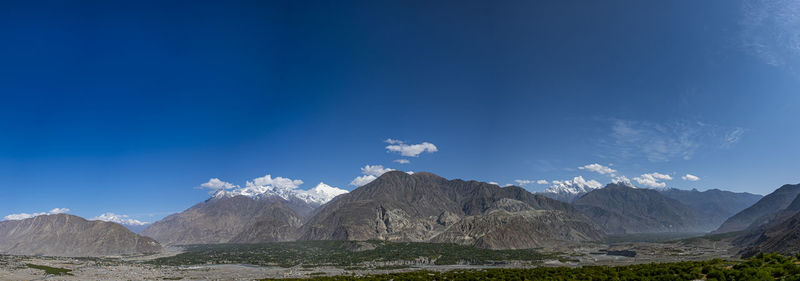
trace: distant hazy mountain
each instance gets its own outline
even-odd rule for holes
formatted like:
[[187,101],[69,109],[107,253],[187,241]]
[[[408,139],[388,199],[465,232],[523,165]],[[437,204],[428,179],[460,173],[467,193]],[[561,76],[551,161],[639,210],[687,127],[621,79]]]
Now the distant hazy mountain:
[[699,224],[707,225],[709,229],[715,229],[720,226],[723,222],[735,214],[751,206],[764,196],[748,193],[738,193],[716,189],[707,190],[702,192],[695,189],[691,190],[685,190],[671,188],[659,190],[660,193],[668,197],[676,200],[695,209],[698,215]]
[[[182,212],[174,214],[154,223],[141,233],[164,244],[203,244],[226,243],[230,242],[246,229],[251,234],[238,238],[237,242],[245,242],[246,237],[254,238],[254,242],[291,240],[295,229],[301,225],[302,217],[297,213],[309,213],[313,208],[301,202],[290,202],[278,197],[261,197],[255,198],[241,195],[231,196],[216,196],[204,202],[197,204]],[[250,229],[257,224],[268,229],[256,230]],[[272,236],[257,236],[270,234],[279,229],[282,233]]]
[[745,258],[761,252],[776,252],[788,255],[793,255],[800,251],[800,195],[798,195],[788,206],[775,214],[768,222],[758,225],[751,224],[743,235],[739,236],[733,243],[744,249],[740,252]]
[[794,185],[784,185],[773,192],[767,195],[751,206],[745,209],[726,220],[714,233],[722,233],[740,231],[747,229],[749,227],[757,227],[766,223],[772,219],[776,214],[787,207],[800,193],[800,184]]
[[606,231],[613,234],[633,233],[668,232],[682,232],[710,230],[705,226],[698,224],[698,214],[693,208],[673,199],[663,195],[656,190],[635,188],[621,184],[610,184],[603,188],[594,190],[575,200],[573,205]]
[[579,176],[572,179],[574,180],[558,181],[553,181],[551,186],[539,193],[545,196],[564,202],[571,203],[579,197],[591,191],[602,187],[602,184],[595,181],[587,181],[582,178],[584,177]]
[[372,182],[336,198],[316,211],[301,229],[300,240],[358,240],[377,239],[395,241],[424,241],[449,242],[493,248],[527,248],[539,246],[547,241],[562,240],[587,241],[601,238],[601,233],[579,213],[568,204],[539,195],[532,194],[519,187],[513,186],[502,188],[496,185],[474,181],[448,180],[430,173],[416,173],[412,175],[394,170],[384,174]]
[[161,246],[153,239],[137,235],[119,224],[111,222],[99,221],[89,221],[76,216],[64,214],[43,215],[21,220],[4,221],[0,222],[0,253],[26,255],[69,256],[105,256],[134,255],[156,253],[161,251]]

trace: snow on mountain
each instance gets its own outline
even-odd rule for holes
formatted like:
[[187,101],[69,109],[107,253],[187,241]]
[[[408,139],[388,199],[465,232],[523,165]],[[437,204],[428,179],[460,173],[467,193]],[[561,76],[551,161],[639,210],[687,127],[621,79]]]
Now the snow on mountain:
[[302,199],[308,203],[318,204],[320,205],[325,203],[331,200],[337,196],[343,194],[348,193],[348,191],[327,185],[322,182],[320,182],[317,186],[309,190],[299,190],[297,196]]
[[585,180],[582,176],[578,176],[570,180],[559,181],[555,180],[552,181],[552,185],[543,191],[542,194],[551,198],[567,202],[571,202],[578,197],[595,189],[602,187],[602,184],[594,180]]
[[241,195],[250,197],[255,199],[277,197],[290,201],[297,199],[311,205],[321,205],[331,200],[336,196],[349,192],[345,190],[330,186],[322,182],[312,189],[306,190],[299,189],[299,186],[304,182],[300,180],[293,180],[279,177],[273,178],[269,175],[246,182],[245,187],[226,190],[222,189],[215,193],[214,198],[231,197]]
[[151,224],[148,222],[143,222],[135,219],[131,219],[128,215],[119,215],[111,212],[107,212],[100,215],[89,220],[98,220],[118,223],[124,225],[130,225],[139,226]]
[[586,181],[582,176],[578,176],[570,180],[560,181],[556,180],[552,181],[553,185],[552,185],[543,192],[552,193],[559,193],[574,194],[585,193],[598,188],[602,187],[602,184],[594,180]]
[[133,232],[138,234],[146,228],[152,223],[148,222],[144,222],[131,218],[127,215],[116,214],[111,212],[107,212],[100,215],[90,219],[91,220],[97,220],[118,223],[127,228]]

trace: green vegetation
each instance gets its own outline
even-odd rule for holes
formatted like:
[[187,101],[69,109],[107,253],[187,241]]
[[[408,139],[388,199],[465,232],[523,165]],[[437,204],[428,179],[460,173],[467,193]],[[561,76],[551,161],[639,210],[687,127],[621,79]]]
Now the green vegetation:
[[361,276],[323,276],[304,280],[331,281],[364,280],[393,280],[397,281],[410,280],[584,280],[613,280],[618,281],[635,280],[639,281],[658,280],[696,280],[718,281],[741,280],[800,280],[800,260],[796,257],[787,257],[776,254],[762,254],[743,262],[733,262],[716,259],[708,261],[665,263],[658,263],[611,267],[601,266],[587,266],[579,268],[559,267],[543,267],[528,269],[516,269],[498,268],[475,270],[458,270],[443,272],[421,271]]
[[603,242],[608,243],[639,242],[652,242],[656,243],[672,241],[676,240],[696,237],[700,237],[704,235],[704,233],[684,233],[675,232],[671,233],[638,233],[630,234],[608,235]]
[[368,280],[393,280],[397,281],[410,280],[613,280],[618,281],[635,280],[639,281],[658,280],[696,280],[719,281],[742,280],[800,280],[800,267],[798,257],[788,257],[777,254],[761,254],[744,262],[734,262],[717,259],[707,261],[648,264],[610,267],[598,266],[587,266],[579,268],[557,267],[544,267],[528,269],[513,269],[497,268],[477,270],[457,270],[445,272],[418,271],[377,275],[316,277],[308,280],[327,281]]
[[27,267],[35,269],[44,270],[46,274],[57,275],[73,275],[69,272],[73,271],[71,269],[59,268],[52,267],[40,265],[30,264],[26,264]]
[[555,256],[543,254],[533,249],[519,250],[491,250],[453,244],[433,243],[399,243],[374,240],[370,241],[306,241],[254,244],[195,245],[187,246],[187,252],[175,256],[156,259],[149,262],[158,265],[226,264],[275,265],[285,267],[300,265],[307,267],[327,265],[345,267],[371,262],[406,261],[414,261],[418,264],[436,264],[440,265],[455,264],[501,264],[507,261],[524,261],[536,264],[545,259],[556,258]]

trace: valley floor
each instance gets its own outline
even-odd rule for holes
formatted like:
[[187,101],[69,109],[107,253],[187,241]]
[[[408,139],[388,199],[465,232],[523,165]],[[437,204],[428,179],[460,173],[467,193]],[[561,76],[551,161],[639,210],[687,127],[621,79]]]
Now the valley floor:
[[[551,248],[541,250],[546,253],[527,260],[506,260],[462,262],[442,264],[428,258],[410,259],[406,257],[397,260],[383,259],[379,262],[353,260],[351,264],[332,265],[309,264],[312,259],[298,257],[299,264],[267,265],[256,266],[237,262],[235,257],[216,246],[211,253],[206,249],[200,252],[209,257],[198,262],[197,257],[173,249],[162,255],[131,258],[75,258],[0,256],[0,280],[250,280],[268,278],[302,278],[326,276],[360,276],[424,270],[434,272],[443,272],[468,269],[558,267],[578,267],[594,265],[612,266],[687,261],[702,261],[716,258],[735,260],[733,251],[726,239],[691,238],[669,242],[625,242],[623,238],[611,243],[591,243],[555,245]],[[351,242],[315,242],[299,242],[283,244],[268,244],[245,249],[235,248],[235,253],[248,253],[246,259],[253,259],[253,249],[269,248],[273,256],[276,245],[281,249],[302,247],[302,253],[314,257],[313,261],[321,260],[318,255],[334,255],[338,252],[320,252],[317,248],[310,249],[308,243],[318,248],[320,243],[329,247],[348,246]],[[420,247],[433,248],[440,245],[419,245],[415,243],[374,242],[356,242],[363,247],[367,243],[366,249],[349,249],[356,256],[389,247],[387,252],[371,253],[387,256],[389,252],[396,254],[404,249],[415,251]],[[466,252],[461,247],[448,248],[443,249],[465,255],[494,256],[483,252]],[[48,274],[38,266],[69,270],[68,275]],[[510,256],[528,253],[524,252],[499,252]],[[219,260],[218,256],[226,256],[225,260]],[[296,253],[288,252],[294,259]],[[264,256],[264,260],[276,258]]]

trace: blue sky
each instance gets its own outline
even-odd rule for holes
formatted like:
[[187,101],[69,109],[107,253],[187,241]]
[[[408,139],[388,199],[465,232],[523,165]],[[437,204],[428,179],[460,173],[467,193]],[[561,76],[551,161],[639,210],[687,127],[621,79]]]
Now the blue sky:
[[[631,179],[655,172],[671,176],[666,186],[703,189],[716,188],[765,194],[783,184],[800,182],[800,26],[799,5],[790,1],[670,1],[648,4],[631,1],[330,1],[175,2],[9,1],[0,3],[0,187],[0,214],[45,212],[54,208],[69,208],[71,213],[89,218],[110,211],[150,222],[208,198],[198,186],[213,177],[236,184],[268,174],[305,181],[301,188],[310,188],[321,181],[347,190],[366,164],[410,171],[430,171],[445,177],[511,183],[517,180],[567,180],[577,176],[608,184],[612,177],[577,167],[597,163]],[[432,143],[437,150],[407,158],[386,149],[388,137],[410,144]],[[540,191],[548,185],[525,184],[530,191]],[[687,174],[697,175],[700,181],[681,180]],[[409,164],[392,162],[403,157]]]

